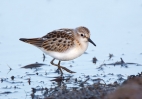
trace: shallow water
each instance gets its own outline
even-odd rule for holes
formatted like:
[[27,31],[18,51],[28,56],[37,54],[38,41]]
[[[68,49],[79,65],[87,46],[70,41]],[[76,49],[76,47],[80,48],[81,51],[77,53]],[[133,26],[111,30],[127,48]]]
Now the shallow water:
[[[78,26],[85,26],[89,28],[91,32],[91,39],[95,42],[97,46],[95,48],[91,43],[89,46],[85,54],[78,58],[67,62],[63,62],[60,64],[78,73],[70,74],[64,71],[65,76],[73,76],[73,78],[77,78],[89,75],[91,77],[104,79],[108,83],[112,83],[118,79],[118,74],[122,74],[125,79],[130,75],[134,75],[141,71],[142,67],[134,64],[128,66],[128,68],[125,68],[120,65],[114,66],[109,65],[103,66],[103,70],[96,69],[102,64],[105,63],[113,63],[120,60],[121,56],[125,62],[129,62],[142,64],[142,45],[141,41],[142,37],[142,1],[135,1],[131,0],[127,1],[120,1],[116,0],[110,1],[98,1],[94,0],[86,1],[77,0],[68,1],[62,0],[58,1],[52,0],[45,0],[41,1],[35,0],[28,1],[28,0],[21,1],[15,0],[13,1],[5,0],[0,2],[0,77],[3,81],[0,85],[0,98],[4,99],[5,97],[11,99],[26,98],[30,98],[31,88],[40,87],[44,87],[50,88],[52,84],[52,78],[60,75],[54,71],[58,68],[57,67],[50,65],[51,57],[48,55],[43,63],[43,53],[37,48],[25,43],[19,41],[19,38],[27,38],[40,37],[51,31],[55,29],[64,28],[74,28]],[[20,68],[29,64],[36,63],[36,62],[46,64],[36,70],[37,69],[28,69]],[[95,56],[98,60],[96,64],[92,63],[93,56],[94,58]],[[109,61],[109,54],[115,55]],[[28,79],[31,79],[31,85],[28,84]],[[75,86],[72,84],[68,84],[68,87]],[[13,69],[9,72],[9,67]],[[113,73],[113,75],[108,75],[109,73]],[[10,79],[14,76],[14,80]],[[90,83],[92,81],[87,81]]]

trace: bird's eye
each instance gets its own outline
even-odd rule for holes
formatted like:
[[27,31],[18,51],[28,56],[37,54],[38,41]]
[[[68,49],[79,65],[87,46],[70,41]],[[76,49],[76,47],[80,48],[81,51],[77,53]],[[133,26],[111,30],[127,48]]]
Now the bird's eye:
[[84,34],[81,34],[81,36],[84,36]]

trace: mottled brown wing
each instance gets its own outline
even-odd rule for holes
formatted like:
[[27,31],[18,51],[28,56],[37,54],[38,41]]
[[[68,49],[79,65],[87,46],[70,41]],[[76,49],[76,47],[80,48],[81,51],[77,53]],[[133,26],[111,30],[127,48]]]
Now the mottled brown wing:
[[65,51],[70,47],[74,45],[73,39],[74,41],[73,37],[72,30],[68,29],[60,29],[58,30],[53,31],[42,37],[43,40],[44,38],[44,42],[42,44],[42,48],[43,48],[48,51],[62,52]]

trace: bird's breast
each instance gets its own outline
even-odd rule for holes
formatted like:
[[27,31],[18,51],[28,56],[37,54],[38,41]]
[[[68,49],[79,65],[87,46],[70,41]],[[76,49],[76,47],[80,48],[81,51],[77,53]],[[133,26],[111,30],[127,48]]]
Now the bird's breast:
[[66,61],[74,59],[78,57],[83,54],[86,50],[88,46],[88,43],[87,43],[83,45],[76,45],[71,47],[67,50],[63,52],[59,52],[49,51],[44,50],[46,49],[41,48],[42,52],[43,51],[50,56],[58,60],[62,61]]

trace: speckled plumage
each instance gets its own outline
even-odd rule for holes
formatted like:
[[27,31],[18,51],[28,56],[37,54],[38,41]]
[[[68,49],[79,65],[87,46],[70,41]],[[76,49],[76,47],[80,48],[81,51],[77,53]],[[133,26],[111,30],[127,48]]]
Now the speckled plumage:
[[96,46],[90,38],[90,32],[88,28],[82,26],[74,29],[63,28],[61,29],[55,30],[51,32],[50,32],[44,36],[39,38],[32,38],[28,39],[22,38],[20,40],[33,45],[41,49],[41,50],[55,59],[59,60],[60,61],[66,61],[71,60],[78,57],[83,54],[86,50],[88,46],[88,42],[90,42],[95,46]]
[[61,30],[51,32],[41,38],[46,40],[42,43],[42,47],[46,50],[48,51],[63,52],[65,51],[74,45],[74,37],[71,29],[67,29],[65,30],[59,29]]
[[29,43],[38,47],[44,48],[44,49],[48,51],[63,52],[70,48],[70,47],[74,45],[74,40],[73,29],[58,29],[60,30],[56,30],[51,32],[44,36],[40,38],[24,39],[20,39],[23,40],[25,42]]

